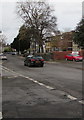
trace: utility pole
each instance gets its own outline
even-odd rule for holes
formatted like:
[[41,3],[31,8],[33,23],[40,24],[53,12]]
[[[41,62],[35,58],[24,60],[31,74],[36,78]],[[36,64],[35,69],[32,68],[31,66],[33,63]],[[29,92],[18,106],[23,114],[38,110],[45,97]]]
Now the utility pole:
[[1,39],[2,31],[0,29],[0,53],[2,53],[2,40]]
[[82,19],[84,19],[84,0],[82,3]]
[[[2,119],[2,78],[0,81],[0,119]],[[0,54],[2,51],[2,42],[1,38],[2,34],[2,31],[0,29]],[[2,69],[0,69],[0,73],[2,77]],[[2,60],[1,63],[2,65]]]

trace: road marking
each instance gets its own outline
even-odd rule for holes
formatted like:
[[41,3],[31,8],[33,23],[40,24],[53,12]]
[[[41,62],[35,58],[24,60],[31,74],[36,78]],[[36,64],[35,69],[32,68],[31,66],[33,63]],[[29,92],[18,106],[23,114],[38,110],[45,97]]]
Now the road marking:
[[56,89],[50,86],[44,86],[47,88],[51,90],[52,90]]
[[67,95],[68,98],[72,100],[76,100],[78,99],[70,95]]
[[2,112],[0,112],[0,120],[2,119]]
[[[24,78],[29,79],[29,77],[26,77]],[[21,74],[20,76],[22,76]]]
[[15,78],[19,76],[12,76],[10,77],[6,77],[9,78]]
[[38,83],[38,81],[34,80],[35,83]]
[[[72,100],[77,100],[77,98],[70,95],[67,95],[68,98]],[[80,102],[78,103],[84,104],[84,100],[81,100],[77,102]]]
[[[46,87],[46,88],[51,90],[55,88],[52,88],[54,87],[48,86],[42,83],[31,78],[23,75],[19,73],[14,72],[14,71],[3,66],[2,66],[4,69],[9,71],[13,73],[18,75],[19,76],[23,77],[32,81],[35,83],[36,83],[42,86]],[[9,78],[11,78],[10,76]]]
[[13,73],[14,74],[20,75],[20,74],[14,71],[3,66],[1,66],[2,68]]
[[35,83],[36,83],[47,88],[51,90],[55,88],[52,88],[54,87],[48,86],[40,82],[33,79],[29,77],[27,77],[23,75],[20,74],[20,76],[21,76],[34,82]]
[[[33,82],[45,87],[51,90],[55,89],[54,88],[50,86],[48,86],[42,83],[31,78],[18,73],[18,74],[20,76],[30,80],[33,81]],[[17,74],[17,73],[7,68],[5,68],[5,69],[14,73],[15,74]],[[11,77],[7,77],[10,78],[18,77],[18,76],[15,76]]]
[[44,86],[44,85],[45,84],[41,83],[38,82],[39,85]]
[[82,101],[79,101],[79,103],[84,104],[84,100],[80,100]]
[[[3,68],[13,73],[19,75],[14,77],[16,77],[20,76],[30,80],[33,81],[33,82],[45,87],[48,89],[53,90],[54,88],[50,86],[48,86],[42,83],[31,78],[23,75],[19,73],[14,72],[14,71],[3,66]],[[67,95],[68,98],[72,100],[77,100],[77,98],[70,95]],[[78,101],[79,103],[84,104],[84,101],[82,100]],[[1,114],[2,114],[2,113],[1,112]]]

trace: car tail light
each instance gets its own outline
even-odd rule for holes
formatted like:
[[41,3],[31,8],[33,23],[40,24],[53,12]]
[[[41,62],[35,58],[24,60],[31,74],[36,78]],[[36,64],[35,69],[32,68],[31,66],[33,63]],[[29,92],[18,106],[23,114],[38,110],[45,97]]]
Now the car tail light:
[[36,61],[33,59],[31,59],[31,61]]
[[44,61],[44,59],[41,59],[41,61]]

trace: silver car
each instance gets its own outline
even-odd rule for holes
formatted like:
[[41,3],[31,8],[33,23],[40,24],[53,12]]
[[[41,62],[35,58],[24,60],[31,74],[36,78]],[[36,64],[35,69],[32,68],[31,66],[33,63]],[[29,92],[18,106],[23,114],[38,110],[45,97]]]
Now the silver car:
[[0,56],[0,60],[7,60],[7,56],[5,54],[1,53]]

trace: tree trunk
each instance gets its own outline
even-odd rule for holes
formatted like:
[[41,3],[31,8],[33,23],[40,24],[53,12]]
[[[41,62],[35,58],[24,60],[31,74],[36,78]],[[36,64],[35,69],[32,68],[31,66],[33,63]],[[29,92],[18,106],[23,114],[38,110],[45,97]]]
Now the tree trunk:
[[35,54],[36,52],[36,41],[35,43]]
[[43,45],[41,45],[41,52],[44,53]]
[[40,44],[39,46],[39,54],[40,52]]

